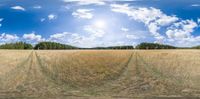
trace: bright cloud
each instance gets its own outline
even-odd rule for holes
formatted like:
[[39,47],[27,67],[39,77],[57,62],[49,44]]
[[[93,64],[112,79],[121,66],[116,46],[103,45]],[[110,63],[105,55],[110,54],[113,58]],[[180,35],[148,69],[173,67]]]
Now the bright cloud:
[[36,5],[32,7],[35,9],[41,9],[43,7],[39,5]]
[[27,10],[21,6],[14,6],[12,7],[11,8],[11,9],[24,11]]
[[154,37],[157,41],[158,42],[162,41],[164,38],[159,32],[160,28],[171,24],[174,22],[175,22],[180,18],[178,18],[175,16],[168,16],[158,9],[152,7],[148,8],[142,8],[144,7],[138,8],[132,7],[127,4],[122,5],[120,4],[111,4],[111,10],[114,12],[122,13],[127,15],[133,19],[137,21],[142,22],[147,26],[150,32]]
[[87,25],[89,26],[85,26],[84,29],[84,30],[90,34],[91,35],[95,37],[103,37],[105,33],[105,31],[101,29],[97,28],[93,26]]
[[0,18],[0,22],[4,20],[3,18]]
[[127,34],[126,37],[126,38],[131,39],[139,39],[139,37],[135,35],[131,34]]
[[121,31],[126,32],[130,31],[129,30],[128,28],[123,27],[122,26]]
[[182,20],[184,21],[174,23],[172,26],[167,29],[166,34],[168,37],[168,38],[173,39],[179,39],[188,38],[192,36],[191,34],[194,30],[194,28],[196,28],[198,26],[197,23],[192,20]]
[[36,35],[33,31],[33,33],[24,34],[22,38],[29,42],[33,43],[42,42],[40,41],[45,41],[44,37],[43,39],[41,35]]
[[14,35],[10,34],[3,33],[1,34],[0,35],[0,42],[6,43],[9,42],[14,42],[18,40],[19,38],[15,33]]
[[57,19],[57,15],[53,14],[49,14],[48,17],[49,20],[53,20]]
[[107,4],[103,1],[105,0],[62,0],[67,3],[70,2],[75,2],[80,5],[89,5],[93,4],[98,5],[103,5]]
[[94,10],[93,9],[79,9],[77,10],[71,14],[75,17],[85,19],[89,19],[93,18],[93,14],[90,12]]
[[[197,23],[192,20],[183,20],[173,15],[171,16],[167,15],[160,10],[152,7],[148,8],[138,7],[138,8],[130,6],[127,4],[122,4],[124,5],[118,4],[111,4],[111,10],[114,12],[125,14],[131,18],[131,19],[144,23],[147,27],[149,31],[154,37],[157,40],[154,42],[162,43],[167,40],[168,41],[172,42],[173,41],[179,42],[188,41],[189,37],[191,39],[199,40],[199,37],[195,37],[190,33],[194,32],[194,29],[198,26]],[[166,32],[164,33],[160,32],[161,27],[166,29]],[[134,38],[133,36],[129,36],[129,37],[133,37]],[[167,37],[165,36],[166,34],[167,36]],[[194,40],[193,41],[194,43]]]
[[[0,18],[0,22],[4,21],[3,20],[3,18]],[[1,22],[0,24],[0,28],[2,26]]]
[[87,35],[82,35],[78,33],[63,32],[61,33],[57,33],[53,34],[49,37],[48,41],[53,41],[61,43],[68,44],[81,47],[91,47],[104,46],[109,44],[112,45],[116,45],[116,42],[106,42],[102,40],[97,40],[99,37],[99,35],[94,34],[90,33],[86,36]]
[[199,7],[200,5],[200,4],[193,4],[190,6],[195,7]]
[[67,40],[66,37],[67,37],[71,34],[67,32],[62,32],[64,33],[56,33],[52,35],[49,36],[51,37],[47,40],[54,41],[58,41],[61,42],[59,41],[66,42],[65,40]]
[[40,21],[43,22],[47,19],[44,18],[41,18]]

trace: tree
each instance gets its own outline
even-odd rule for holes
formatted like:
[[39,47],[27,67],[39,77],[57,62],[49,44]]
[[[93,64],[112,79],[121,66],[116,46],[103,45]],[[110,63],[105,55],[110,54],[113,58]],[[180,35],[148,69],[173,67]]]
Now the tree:
[[79,48],[69,45],[67,45],[54,42],[41,42],[37,44],[36,44],[34,48],[35,49],[49,50],[52,49],[77,49]]
[[136,49],[175,49],[178,48],[173,46],[167,45],[166,45],[155,43],[142,43],[138,45],[137,44]]
[[33,49],[33,46],[30,44],[23,42],[17,42],[15,43],[8,43],[1,45],[0,44],[0,49]]

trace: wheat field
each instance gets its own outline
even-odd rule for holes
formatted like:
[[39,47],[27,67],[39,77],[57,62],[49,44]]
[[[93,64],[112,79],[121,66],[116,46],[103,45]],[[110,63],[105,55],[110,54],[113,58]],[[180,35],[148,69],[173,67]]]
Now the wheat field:
[[65,99],[66,97],[75,98],[103,98],[101,99],[110,98],[127,98],[164,97],[200,97],[200,51],[196,50],[124,50],[40,50],[36,51],[30,50],[0,50],[0,98],[32,98],[39,99],[37,98],[52,99]]

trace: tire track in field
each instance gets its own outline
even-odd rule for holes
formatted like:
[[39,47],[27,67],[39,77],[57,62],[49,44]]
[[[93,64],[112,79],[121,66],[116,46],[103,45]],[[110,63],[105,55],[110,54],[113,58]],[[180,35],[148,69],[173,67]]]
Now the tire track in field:
[[25,79],[28,76],[26,75],[25,75],[28,70],[29,65],[31,58],[33,54],[33,52],[31,52],[29,56],[28,56],[26,60],[23,61],[14,68],[0,77],[1,81],[0,92],[0,99],[3,96],[19,95],[20,95],[20,90],[18,89],[21,84]]
[[41,69],[41,68],[40,64],[36,55],[38,54],[35,52],[33,52],[33,54],[31,58],[29,70],[28,69],[27,75],[28,75],[26,79],[23,83],[22,85],[24,86],[22,86],[23,92],[22,91],[23,95],[24,96],[31,97],[29,96],[36,97],[47,96],[51,95],[50,96],[62,94],[60,93],[63,91],[61,87],[57,85],[53,82],[48,79],[47,78],[43,73]]
[[0,88],[0,98],[4,97],[8,98],[17,97],[28,97],[26,98],[35,97],[41,97],[50,96],[59,95],[64,92],[61,86],[54,84],[55,83],[51,81],[42,73],[40,65],[36,56],[36,52],[33,51],[28,57],[27,59],[20,64],[15,67],[17,68],[15,68],[1,77],[1,83],[2,81]]
[[128,62],[126,64],[123,69],[118,78],[107,83],[103,86],[101,86],[98,88],[96,89],[101,89],[97,91],[101,93],[101,94],[105,94],[110,95],[113,97],[117,97],[126,98],[130,96],[131,95],[127,95],[128,92],[126,91],[136,86],[136,80],[137,74],[136,70],[137,71],[135,63],[136,63],[136,58],[135,56],[136,52],[132,52],[130,57],[129,58]]

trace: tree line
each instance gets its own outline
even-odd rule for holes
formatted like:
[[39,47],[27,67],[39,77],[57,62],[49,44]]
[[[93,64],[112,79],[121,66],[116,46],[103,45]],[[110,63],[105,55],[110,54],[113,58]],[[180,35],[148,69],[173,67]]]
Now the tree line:
[[155,43],[142,43],[138,45],[137,44],[136,49],[176,49],[179,47],[173,47],[175,46],[161,44]]
[[17,42],[15,43],[8,43],[1,45],[0,44],[0,49],[33,49],[33,46],[30,44],[23,42]]
[[54,42],[41,42],[37,44],[36,44],[34,48],[35,49],[39,50],[38,49],[44,50],[53,49],[59,49],[57,50],[62,49],[77,49],[79,48],[74,46],[63,44],[62,44]]
[[146,43],[141,43],[135,47],[131,46],[116,46],[102,47],[86,48],[82,48],[78,47],[65,44],[63,44],[55,42],[41,42],[37,44],[34,46],[25,42],[17,42],[15,43],[8,43],[0,45],[0,49],[27,49],[44,50],[52,50],[52,49],[56,50],[73,49],[84,49],[82,50],[87,49],[146,49],[144,50],[153,49],[200,49],[200,46],[190,47],[177,47],[169,45],[160,44],[156,43],[150,43],[144,42]]

